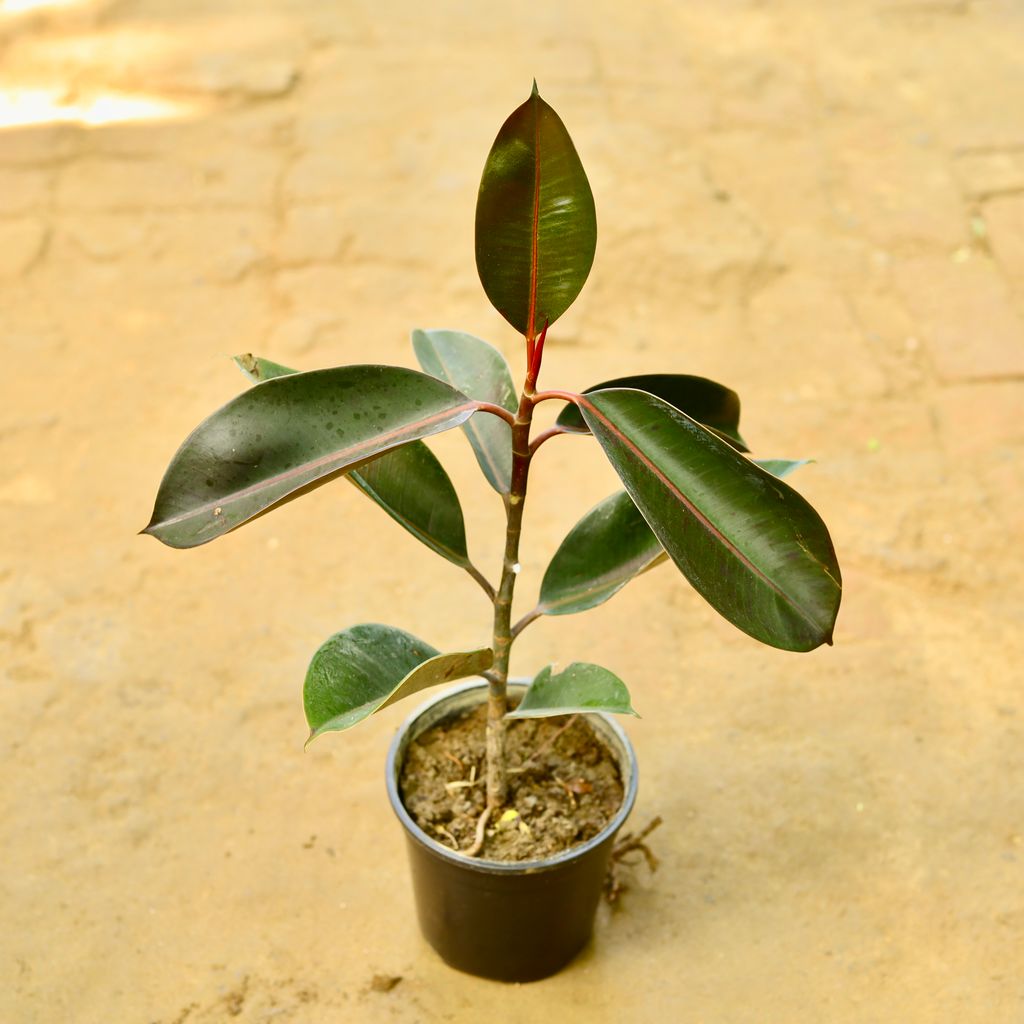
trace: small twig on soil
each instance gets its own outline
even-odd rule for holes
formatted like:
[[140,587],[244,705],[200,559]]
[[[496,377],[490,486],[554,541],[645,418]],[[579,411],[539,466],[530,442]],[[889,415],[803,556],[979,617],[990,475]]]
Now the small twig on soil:
[[523,763],[515,768],[509,769],[509,773],[521,773],[529,767],[532,761],[551,747],[563,733],[573,725],[578,717],[578,714],[573,714],[562,726],[543,743],[530,754]]
[[461,759],[455,755],[447,751],[443,751],[443,756],[450,760],[458,766],[460,770],[464,770],[465,766]]
[[444,784],[445,788],[449,793],[459,789],[471,788],[477,785],[483,781],[482,779],[467,779],[463,780],[458,780],[450,782]]
[[[471,765],[469,778],[450,782],[444,784],[447,791],[452,792],[458,789],[466,788],[470,788],[482,782],[483,778],[477,778],[478,768],[475,762]],[[445,751],[445,756],[457,762],[464,771],[465,766],[464,763]]]
[[571,806],[575,810],[577,806],[576,798],[572,788],[567,782],[556,775],[553,775],[554,780],[562,787],[569,799]]
[[465,851],[465,855],[469,857],[476,856],[482,848],[484,843],[486,826],[493,808],[489,806],[485,808],[477,822],[475,838],[473,844],[469,849]]

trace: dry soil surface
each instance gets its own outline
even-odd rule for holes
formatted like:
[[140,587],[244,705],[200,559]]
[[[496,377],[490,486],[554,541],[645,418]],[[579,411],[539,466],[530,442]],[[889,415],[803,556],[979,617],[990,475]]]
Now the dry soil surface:
[[[1019,0],[556,0],[543,4],[145,0],[3,0],[0,12],[0,335],[5,366],[0,417],[2,588],[0,1020],[14,1024],[386,1021],[1011,1024],[1024,1020],[1024,678],[1021,652],[1024,342],[1024,13]],[[455,326],[491,339],[520,368],[521,344],[484,299],[472,262],[473,205],[482,162],[501,119],[526,96],[534,75],[573,133],[596,193],[601,239],[591,282],[549,339],[545,383],[573,389],[631,371],[690,371],[727,382],[743,395],[743,433],[762,456],[817,458],[793,480],[831,525],[847,587],[834,645],[802,657],[763,648],[720,620],[670,567],[642,577],[597,611],[531,625],[515,650],[514,671],[588,658],[626,679],[642,719],[628,724],[643,763],[636,824],[661,814],[656,875],[638,867],[619,910],[601,910],[593,945],[558,978],[514,989],[452,973],[422,942],[413,919],[402,837],[383,796],[382,759],[406,705],[304,751],[300,688],[309,653],[332,632],[359,621],[392,621],[443,649],[487,640],[488,607],[473,582],[417,544],[342,480],[209,546],[182,554],[139,536],[164,467],[186,432],[245,385],[227,357],[250,350],[302,368],[365,361],[413,365],[407,334],[415,326]],[[618,485],[594,444],[574,438],[552,440],[534,470],[520,589],[525,612],[552,551],[580,514]],[[435,445],[463,496],[474,554],[490,575],[499,564],[502,510],[455,433]]]

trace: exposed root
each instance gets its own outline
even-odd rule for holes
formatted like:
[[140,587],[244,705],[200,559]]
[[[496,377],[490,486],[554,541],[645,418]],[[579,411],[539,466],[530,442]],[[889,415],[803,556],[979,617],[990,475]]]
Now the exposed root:
[[630,833],[623,834],[615,845],[610,856],[604,884],[606,901],[614,905],[627,887],[623,882],[621,876],[621,864],[631,866],[638,862],[634,859],[626,859],[629,854],[639,852],[643,857],[652,873],[657,870],[660,863],[645,842],[647,837],[662,824],[662,818],[658,815],[635,837]]
[[437,824],[433,826],[437,834],[444,836],[455,851],[458,851],[459,847],[456,839],[448,829],[442,825]]
[[474,842],[470,848],[465,851],[465,856],[472,857],[478,855],[484,844],[486,826],[492,812],[492,807],[488,806],[483,811],[477,823]]

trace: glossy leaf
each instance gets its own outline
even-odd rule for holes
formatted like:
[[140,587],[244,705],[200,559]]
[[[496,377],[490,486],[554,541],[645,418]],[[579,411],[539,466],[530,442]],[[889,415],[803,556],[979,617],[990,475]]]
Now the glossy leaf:
[[[447,383],[472,399],[500,406],[515,413],[518,406],[510,369],[501,353],[481,339],[465,333],[445,330],[415,330],[411,338],[418,362],[425,372]],[[497,416],[482,413],[471,418],[463,426],[484,475],[493,488],[501,494],[508,494],[510,487],[512,456],[510,426]]]
[[815,511],[800,495],[681,412],[656,397],[634,390],[612,390],[596,392],[581,399],[582,414],[641,512],[675,563],[698,591],[727,619],[758,640],[782,649],[805,651],[830,642],[841,595],[840,572],[827,529]]
[[[614,388],[629,388],[639,390],[656,396],[729,441],[739,450],[745,452],[749,450],[739,433],[740,401],[736,392],[707,378],[682,374],[643,374],[616,378],[588,388],[584,394]],[[569,403],[556,420],[559,425],[571,429],[588,430],[583,417],[575,405]]]
[[[457,566],[470,566],[466,541],[464,519],[457,493],[442,465],[422,441],[412,441],[377,457],[346,474],[347,479],[377,504],[400,525],[428,547]],[[273,362],[249,354],[235,357],[235,361],[250,380],[257,382],[298,372]]]
[[[667,560],[668,555],[627,492],[619,491],[594,507],[580,520],[563,541],[548,567],[543,580],[537,611],[547,615],[573,614],[598,606],[614,595],[630,580]],[[757,464],[780,479],[810,460],[754,460]]]
[[546,323],[554,323],[579,295],[592,266],[596,244],[596,217],[593,197],[585,172],[568,133],[557,113],[540,97],[535,85],[530,98],[510,115],[500,130],[488,156],[481,181],[476,213],[476,262],[481,281],[491,304],[524,336],[539,332]]
[[651,567],[665,556],[662,546],[627,493],[619,491],[595,506],[573,527],[552,558],[542,581],[538,610],[545,615],[573,614],[595,607],[610,598],[630,580]]
[[517,708],[507,714],[508,718],[544,717],[562,714],[600,712],[635,715],[626,686],[615,674],[600,666],[588,663],[573,662],[562,672],[553,675],[552,666],[545,667],[537,674]]
[[428,547],[457,566],[466,567],[470,566],[463,514],[455,488],[438,459],[422,441],[414,441],[386,453],[348,472],[348,479],[375,502],[401,526]]
[[402,444],[460,425],[476,410],[475,402],[442,382],[416,371],[397,367],[364,365],[335,368],[272,378],[240,395],[199,425],[176,453],[160,485],[152,519],[145,531],[173,547],[185,548],[207,543],[293,495]]
[[405,631],[381,624],[362,624],[337,633],[324,643],[314,655],[307,671],[303,695],[306,718],[311,730],[308,742],[324,732],[346,730],[379,710],[422,689],[480,673],[491,666],[494,657],[490,648],[444,655]]

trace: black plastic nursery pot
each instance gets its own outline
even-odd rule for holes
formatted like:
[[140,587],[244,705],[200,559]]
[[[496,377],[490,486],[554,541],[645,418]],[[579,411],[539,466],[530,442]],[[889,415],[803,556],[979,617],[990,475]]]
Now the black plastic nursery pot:
[[[637,790],[637,765],[634,750],[622,728],[609,715],[591,714],[587,719],[618,762],[624,793],[622,806],[604,830],[587,842],[544,860],[507,862],[468,857],[440,844],[416,825],[400,800],[398,781],[408,744],[429,728],[486,700],[487,683],[471,680],[423,705],[402,724],[390,747],[385,772],[390,803],[405,830],[420,928],[426,939],[450,966],[473,975],[509,982],[535,981],[552,975],[568,964],[589,940],[614,839],[633,807]],[[509,684],[512,694],[526,690],[524,684]]]

